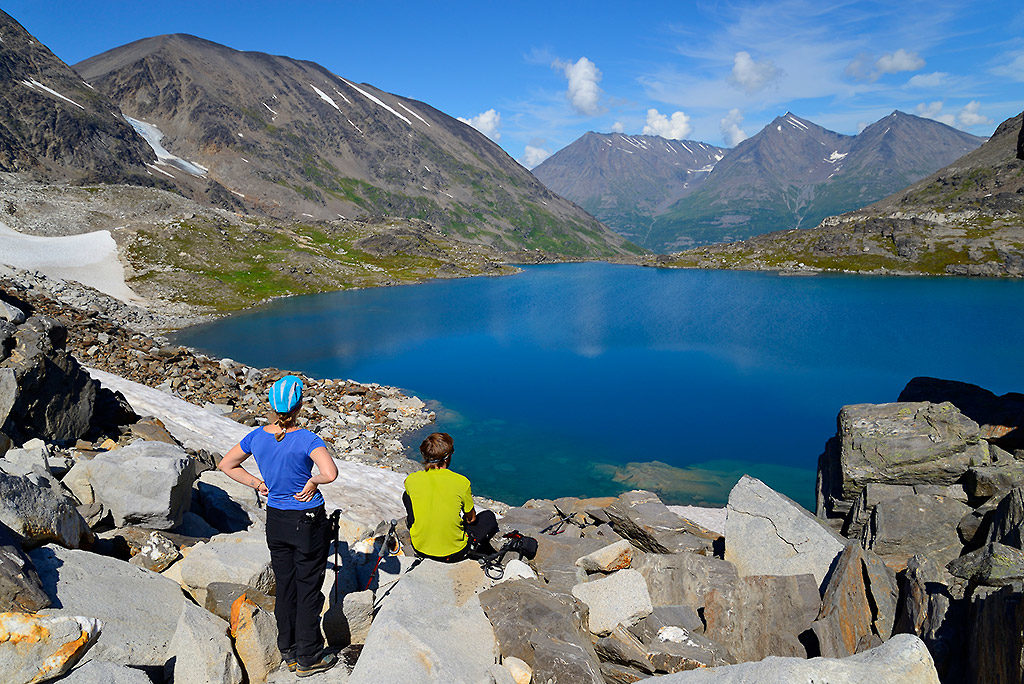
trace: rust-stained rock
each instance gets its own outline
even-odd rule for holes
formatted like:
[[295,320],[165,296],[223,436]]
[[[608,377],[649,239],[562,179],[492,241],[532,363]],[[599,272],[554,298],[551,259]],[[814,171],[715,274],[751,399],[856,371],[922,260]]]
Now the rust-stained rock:
[[627,540],[623,539],[591,553],[576,560],[575,566],[589,572],[612,572],[617,570],[630,568],[635,550],[634,546]]
[[54,616],[31,613],[0,613],[0,677],[5,684],[29,684],[46,681],[60,676],[73,667],[93,644],[101,631],[102,624],[96,619],[74,616]]
[[232,605],[230,625],[230,633],[234,641],[236,653],[241,661],[249,682],[255,684],[265,683],[268,675],[279,667],[281,662],[281,654],[277,646],[277,627],[274,615],[260,607],[244,593]]
[[863,569],[863,551],[858,544],[849,544],[844,549],[827,586],[818,618],[812,625],[812,629],[817,637],[821,655],[825,657],[845,657],[858,652],[858,645],[863,638],[872,635],[873,619],[871,605],[868,599]]

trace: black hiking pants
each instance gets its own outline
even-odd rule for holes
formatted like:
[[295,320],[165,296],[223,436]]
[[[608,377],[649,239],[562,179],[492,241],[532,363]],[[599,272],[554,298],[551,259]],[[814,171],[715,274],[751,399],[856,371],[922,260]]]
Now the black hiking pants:
[[464,528],[468,539],[467,546],[455,553],[448,556],[432,556],[413,549],[418,556],[429,559],[446,563],[456,563],[469,558],[477,558],[495,552],[490,542],[499,530],[495,514],[489,510],[483,510],[478,512],[473,523],[464,523]]
[[317,661],[323,648],[323,638],[320,627],[320,616],[324,598],[322,593],[329,543],[330,526],[323,506],[305,510],[282,510],[267,506],[266,534],[276,585],[275,615],[278,628],[278,647],[284,657],[293,653],[300,665],[311,665]]

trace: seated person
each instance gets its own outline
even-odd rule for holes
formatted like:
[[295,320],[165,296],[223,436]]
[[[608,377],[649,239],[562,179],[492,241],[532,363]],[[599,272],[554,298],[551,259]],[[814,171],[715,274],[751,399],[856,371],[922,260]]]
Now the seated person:
[[468,557],[478,557],[494,552],[489,542],[499,530],[493,511],[475,512],[470,483],[466,477],[448,469],[454,449],[453,439],[446,433],[433,433],[422,442],[420,449],[425,469],[411,474],[405,479],[405,492],[403,496],[413,548],[419,556],[443,562],[458,562]]

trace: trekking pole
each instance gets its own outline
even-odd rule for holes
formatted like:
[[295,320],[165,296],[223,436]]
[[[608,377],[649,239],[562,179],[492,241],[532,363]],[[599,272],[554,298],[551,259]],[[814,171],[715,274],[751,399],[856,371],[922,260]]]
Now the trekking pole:
[[332,597],[333,601],[331,605],[337,605],[340,567],[340,519],[341,509],[335,509],[332,513],[330,517],[332,529],[332,535],[334,538],[334,581],[332,591]]
[[[373,570],[369,577],[365,590],[369,589],[372,582],[377,573],[380,564],[386,555],[397,555],[401,550],[401,544],[397,537],[395,531],[397,523],[397,519],[391,519],[388,530],[384,536],[381,547],[378,553],[377,559]],[[393,550],[389,547],[393,546]]]

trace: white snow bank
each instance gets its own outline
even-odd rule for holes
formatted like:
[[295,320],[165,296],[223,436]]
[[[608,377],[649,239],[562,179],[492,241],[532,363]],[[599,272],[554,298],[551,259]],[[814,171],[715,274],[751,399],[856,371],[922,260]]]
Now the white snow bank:
[[156,125],[125,116],[125,118],[131,125],[148,143],[158,158],[158,162],[170,165],[196,176],[205,176],[209,169],[197,164],[186,160],[172,154],[161,145],[164,135]]
[[373,95],[359,88],[344,78],[338,77],[348,85],[368,99],[377,104],[408,124],[412,125],[410,120],[406,117]]
[[[87,368],[88,372],[105,387],[122,393],[136,412],[142,415],[152,415],[161,420],[172,435],[187,448],[207,450],[219,458],[253,429],[161,391],[97,369]],[[340,474],[335,482],[319,488],[326,501],[327,510],[342,509],[343,536],[354,539],[383,521],[405,515],[402,500],[405,476],[390,470],[335,459]],[[247,459],[243,465],[250,472],[258,475],[259,471],[254,459]]]
[[140,303],[142,299],[126,285],[123,264],[119,261],[116,243],[108,229],[84,234],[58,237],[33,236],[17,232],[0,221],[0,262],[22,269],[41,272],[49,277],[75,281],[93,288],[127,303]]
[[81,105],[73,100],[54,90],[48,87],[34,79],[20,81],[22,84],[30,88],[34,88],[42,90],[46,92],[70,103],[71,104],[84,110],[85,108]]
[[312,89],[317,93],[321,99],[328,103],[338,111],[341,112],[340,108],[334,100],[329,96],[314,85],[313,84],[309,84]]

